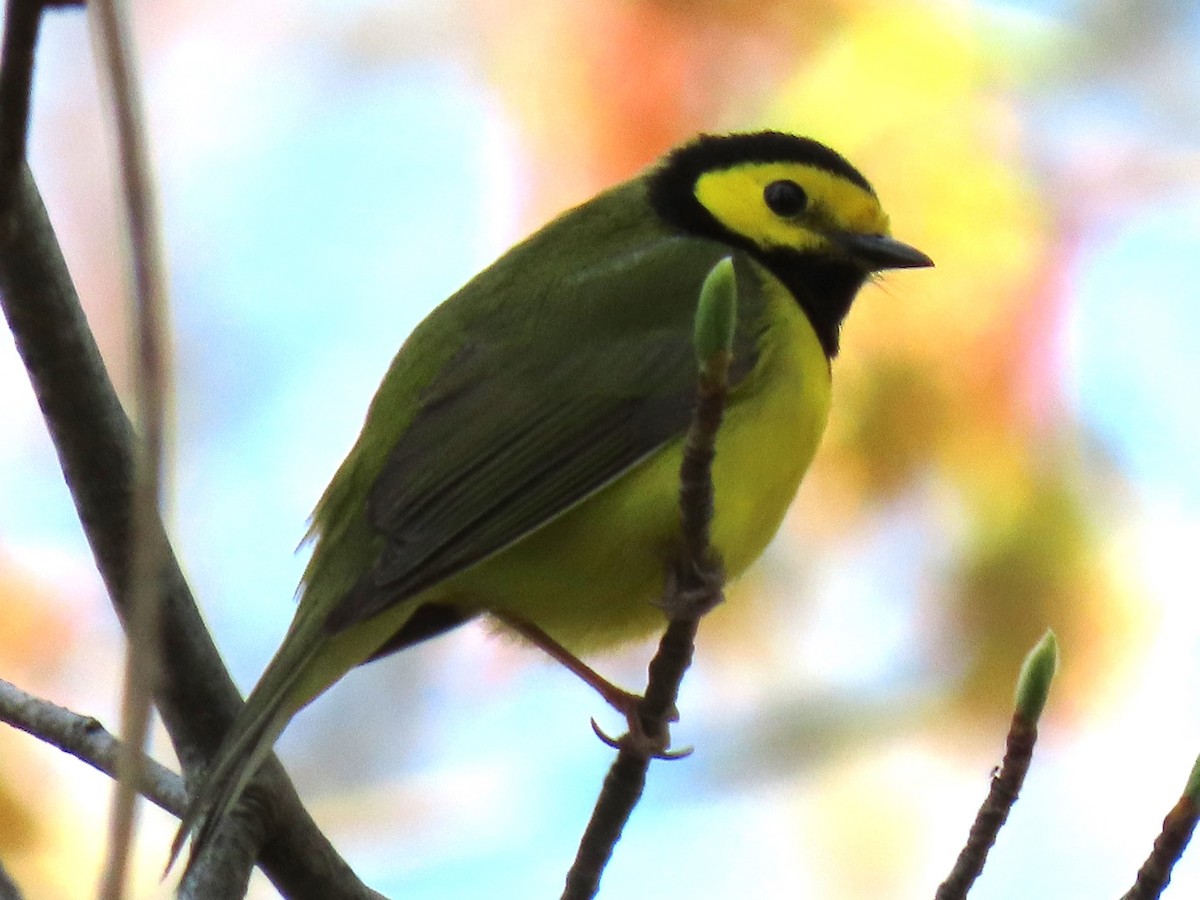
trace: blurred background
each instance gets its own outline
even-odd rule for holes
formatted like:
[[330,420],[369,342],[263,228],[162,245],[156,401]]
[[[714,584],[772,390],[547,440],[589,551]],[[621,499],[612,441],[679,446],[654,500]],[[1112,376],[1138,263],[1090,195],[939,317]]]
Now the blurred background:
[[[953,2],[826,0],[250,0],[241,4],[155,0],[135,6],[172,275],[177,404],[170,520],[179,553],[234,677],[248,690],[284,633],[305,554],[294,552],[312,505],[355,436],[375,385],[406,333],[440,300],[547,217],[634,173],[693,132],[772,127],[804,133],[836,146],[874,182],[899,237],[930,253],[937,269],[894,273],[862,294],[845,327],[827,439],[780,537],[704,626],[674,736],[696,754],[652,769],[648,790],[606,875],[601,896],[928,898],[949,869],[1000,757],[1020,658],[1048,627],[1059,633],[1063,660],[1030,779],[973,898],[1118,896],[1128,887],[1200,750],[1200,616],[1194,567],[1200,535],[1199,313],[1194,265],[1200,234],[1200,7],[1188,0]],[[621,727],[588,690],[532,652],[472,626],[352,675],[293,723],[278,747],[310,809],[370,885],[396,898],[556,897],[611,756],[587,724]],[[122,643],[10,336],[0,337],[0,676],[116,728]],[[124,280],[114,203],[113,156],[82,14],[51,13],[38,58],[33,165],[114,379],[128,389]],[[0,728],[0,857],[31,898],[88,897],[99,873],[110,784],[80,762]],[[175,823],[149,806],[142,813],[134,896],[168,896],[158,877]],[[595,662],[616,681],[637,689],[652,648],[644,644]],[[1167,898],[1200,892],[1200,852],[1180,865]],[[252,896],[273,896],[257,875]]]

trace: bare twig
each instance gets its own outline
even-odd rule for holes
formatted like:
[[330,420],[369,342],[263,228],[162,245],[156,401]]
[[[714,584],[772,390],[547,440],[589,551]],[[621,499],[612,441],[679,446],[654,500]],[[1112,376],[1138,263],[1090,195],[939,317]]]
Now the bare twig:
[[1153,846],[1151,853],[1139,870],[1133,887],[1123,896],[1121,900],[1156,900],[1168,885],[1173,868],[1185,851],[1200,817],[1200,804],[1197,799],[1200,794],[1200,758],[1194,765],[1183,794],[1164,820],[1162,829]]
[[[0,303],[32,383],[99,570],[123,624],[129,613],[131,503],[136,440],[100,357],[31,173],[23,159],[29,65],[36,29],[14,24],[28,19],[8,19],[5,26],[6,44],[0,64]],[[185,771],[196,771],[215,751],[242,703],[203,623],[157,516],[150,537],[164,548],[155,580],[162,597],[158,641],[162,649],[163,673],[155,698]],[[283,894],[294,898],[379,897],[358,880],[307,815],[277,760],[271,759],[257,779],[270,814],[269,839],[257,854],[265,872]],[[26,11],[21,0],[9,0],[10,8]]]
[[1121,900],[1154,900],[1159,897],[1168,884],[1174,865],[1182,856],[1190,840],[1200,815],[1200,808],[1190,797],[1184,796],[1177,803],[1164,820],[1162,831],[1154,843],[1151,853],[1138,872],[1134,886],[1123,896]]
[[1030,764],[1037,734],[1036,726],[1028,722],[1019,713],[1014,715],[1006,742],[1006,751],[1000,767],[992,777],[988,794],[978,812],[965,845],[961,851],[949,876],[939,887],[935,895],[936,900],[960,900],[965,897],[983,869],[987,856],[1019,793]]
[[691,662],[699,619],[721,601],[724,578],[720,562],[710,545],[710,525],[713,512],[712,464],[715,454],[715,442],[725,407],[735,313],[736,291],[732,262],[728,258],[714,268],[704,285],[697,314],[697,351],[701,364],[694,413],[684,446],[680,477],[681,551],[669,573],[662,605],[670,620],[649,668],[647,688],[628,733],[613,743],[619,752],[607,775],[567,877],[562,900],[589,900],[598,892],[601,875],[641,794],[651,760],[681,755],[669,753],[669,723],[675,716],[675,705],[682,679]]
[[135,470],[132,523],[130,605],[122,714],[123,751],[119,760],[119,778],[111,809],[108,852],[100,895],[103,900],[117,900],[124,895],[127,863],[131,848],[143,748],[148,737],[152,691],[159,667],[156,636],[159,613],[159,592],[155,577],[164,548],[151,538],[161,505],[167,371],[165,274],[139,82],[135,69],[132,32],[127,5],[119,0],[92,0],[89,6],[100,51],[98,55],[109,88],[118,149],[133,280],[134,365],[141,452]]
[[1053,632],[1048,632],[1026,658],[1017,685],[1016,710],[1012,719],[1006,742],[1006,751],[1001,764],[992,777],[989,792],[978,812],[967,839],[948,878],[939,887],[935,896],[936,900],[963,900],[982,871],[988,854],[1017,799],[1030,765],[1037,736],[1037,724],[1045,705],[1051,683],[1057,667],[1057,643]]
[[[117,778],[118,760],[122,744],[93,717],[83,716],[28,693],[0,678],[0,720],[29,734],[77,758],[110,777]],[[187,797],[182,777],[151,759],[144,757],[138,791],[160,808],[178,817],[186,807]]]

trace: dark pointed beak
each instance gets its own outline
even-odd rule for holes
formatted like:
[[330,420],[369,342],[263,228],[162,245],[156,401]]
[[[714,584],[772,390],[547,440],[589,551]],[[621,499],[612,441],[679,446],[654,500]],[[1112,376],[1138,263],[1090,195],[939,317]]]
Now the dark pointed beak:
[[929,267],[934,265],[933,261],[924,253],[909,245],[885,235],[842,232],[834,236],[834,241],[856,262],[869,271],[880,271],[889,269]]

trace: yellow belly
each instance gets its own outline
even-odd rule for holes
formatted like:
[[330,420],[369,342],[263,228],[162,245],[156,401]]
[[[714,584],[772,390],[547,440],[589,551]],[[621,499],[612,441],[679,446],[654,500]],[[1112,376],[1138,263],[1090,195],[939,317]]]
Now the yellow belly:
[[[427,599],[501,611],[534,623],[573,651],[581,652],[640,637],[661,626],[664,617],[653,603],[662,593],[666,557],[678,531],[680,439],[543,528],[494,557],[431,590]],[[777,530],[815,453],[828,416],[831,377],[827,360],[808,321],[791,295],[773,282],[768,309],[769,324],[760,343],[758,365],[732,393],[718,438],[714,467],[715,511],[712,537],[730,577],[736,577],[760,555]]]

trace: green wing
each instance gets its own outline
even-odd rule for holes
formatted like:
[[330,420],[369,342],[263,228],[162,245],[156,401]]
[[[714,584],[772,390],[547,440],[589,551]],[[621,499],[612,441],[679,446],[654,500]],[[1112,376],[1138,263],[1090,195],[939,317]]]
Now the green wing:
[[[305,578],[299,611],[287,638],[252,693],[182,822],[171,857],[194,828],[191,860],[196,859],[298,705],[311,698],[311,689],[297,687],[321,661],[324,637],[365,620],[499,551],[558,516],[684,432],[690,417],[696,369],[691,341],[694,312],[703,278],[730,247],[665,232],[648,213],[642,183],[634,181],[588,202],[514,248],[431,314],[404,344],[378,391],[362,433],[314,512],[312,533],[317,542]],[[753,366],[762,318],[762,295],[756,263],[735,252],[739,286],[739,323],[735,346],[735,381]]]
[[[696,373],[691,337],[694,312],[701,285],[712,266],[732,249],[718,243],[674,235],[633,233],[602,257],[552,280],[536,270],[529,279],[507,275],[481,315],[470,321],[466,339],[422,392],[419,409],[391,451],[368,495],[367,514],[372,528],[386,540],[373,566],[334,608],[326,622],[334,632],[363,620],[491,556],[568,510],[680,435],[690,420]],[[754,314],[761,291],[752,263],[737,253],[740,319],[735,348],[735,381],[753,365],[761,317]]]

